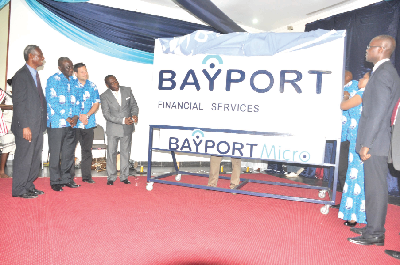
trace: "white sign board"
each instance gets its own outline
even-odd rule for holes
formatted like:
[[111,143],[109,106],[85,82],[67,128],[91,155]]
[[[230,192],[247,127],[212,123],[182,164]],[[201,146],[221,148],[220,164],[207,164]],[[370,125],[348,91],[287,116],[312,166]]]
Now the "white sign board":
[[[344,37],[325,42],[315,46],[278,53],[272,56],[236,56],[201,54],[190,56],[163,53],[160,42],[156,41],[154,68],[154,84],[150,87],[152,96],[148,102],[152,111],[150,125],[168,125],[204,128],[284,133],[292,135],[292,140],[276,137],[272,138],[250,135],[244,136],[248,142],[256,142],[263,146],[266,142],[275,146],[287,146],[286,142],[300,150],[307,150],[316,146],[320,155],[317,163],[322,163],[324,153],[320,149],[325,147],[325,140],[339,140],[341,131],[341,111],[339,107],[342,97],[343,77]],[[235,140],[238,136],[212,134],[216,142],[225,138]],[[177,134],[164,130],[162,134],[166,134],[165,141]],[[162,147],[171,142],[160,142]],[[211,150],[200,153],[212,154]],[[258,158],[265,159],[261,154]],[[239,157],[249,157],[240,154]]]

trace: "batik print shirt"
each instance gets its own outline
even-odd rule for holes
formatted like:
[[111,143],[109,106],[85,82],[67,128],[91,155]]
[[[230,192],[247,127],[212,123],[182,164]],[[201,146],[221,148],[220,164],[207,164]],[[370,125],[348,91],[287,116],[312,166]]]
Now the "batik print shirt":
[[71,125],[65,120],[70,117],[71,118],[78,115],[78,109],[79,101],[77,101],[76,89],[77,83],[76,85],[77,80],[76,77],[70,76],[68,80],[60,71],[48,78],[47,83],[46,90],[47,112],[47,127],[52,128],[63,128]]
[[[342,127],[341,142],[346,141],[348,135],[350,123],[351,123],[350,118],[349,111],[347,110],[343,110],[342,113]],[[354,80],[353,80],[349,82],[344,86],[344,91],[346,91],[350,93],[350,98],[354,96],[357,93],[358,89],[358,81]]]
[[[98,91],[98,90],[95,84],[88,80],[87,79],[85,85],[82,85],[78,80],[76,89],[78,97],[79,98],[77,98],[80,103],[78,106],[78,115],[81,114],[87,114],[90,110],[92,107],[94,103],[100,103],[100,97]],[[93,114],[89,117],[88,121],[88,125],[84,125],[82,122],[78,120],[78,122],[75,128],[87,129],[95,127],[96,125],[95,115]]]

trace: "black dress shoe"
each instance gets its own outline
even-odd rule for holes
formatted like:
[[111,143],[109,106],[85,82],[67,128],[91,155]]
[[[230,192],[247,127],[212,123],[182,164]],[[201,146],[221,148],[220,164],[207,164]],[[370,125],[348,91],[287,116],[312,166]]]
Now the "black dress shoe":
[[62,185],[70,188],[77,188],[81,186],[79,185],[74,182],[69,182],[71,183],[64,184]]
[[350,231],[355,233],[358,234],[362,235],[363,231],[364,233],[364,228],[351,227],[350,230]]
[[37,188],[35,188],[31,190],[31,192],[37,195],[41,195],[45,193],[44,192],[36,189]]
[[107,181],[107,185],[113,185],[113,181],[109,181],[111,180]]
[[336,205],[331,205],[330,208],[339,209],[340,208],[340,204],[334,204]]
[[126,180],[122,181],[124,184],[131,184],[131,183],[128,179],[124,179]]
[[400,252],[392,250],[385,250],[384,252],[388,255],[392,257],[400,260]]
[[39,196],[32,192],[28,192],[26,193],[21,195],[13,196],[14,197],[18,197],[27,199],[36,198]]
[[96,182],[91,179],[82,179],[83,182],[86,182],[92,184]]
[[62,186],[64,185],[58,184],[53,184],[55,185],[51,185],[51,188],[55,191],[63,191]]
[[361,236],[353,238],[348,238],[348,240],[349,242],[361,245],[371,245],[384,246],[384,241],[385,237],[384,235],[375,237],[374,236],[366,237],[363,235],[361,235]]
[[353,227],[357,225],[357,222],[351,222],[348,221],[344,222],[344,225],[351,227]]

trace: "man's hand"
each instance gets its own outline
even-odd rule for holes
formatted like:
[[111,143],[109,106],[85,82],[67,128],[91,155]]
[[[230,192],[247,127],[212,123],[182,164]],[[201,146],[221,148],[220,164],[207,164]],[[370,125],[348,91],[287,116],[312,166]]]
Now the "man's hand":
[[73,119],[69,117],[65,120],[71,125],[72,120]]
[[28,141],[31,142],[32,138],[32,134],[30,128],[28,127],[24,128],[23,129],[23,138]]
[[135,114],[134,116],[132,116],[133,121],[136,123],[138,122],[138,118]]
[[362,161],[365,161],[371,157],[371,154],[368,154],[369,150],[369,148],[367,147],[362,147],[359,153],[360,157]]
[[126,117],[124,121],[126,125],[132,125],[134,122],[131,117],[128,117],[127,119]]
[[86,124],[87,126],[88,122],[87,114],[80,114],[79,119],[85,126]]
[[76,125],[78,121],[78,116],[74,116],[71,120],[72,120],[70,123],[71,127],[77,126]]

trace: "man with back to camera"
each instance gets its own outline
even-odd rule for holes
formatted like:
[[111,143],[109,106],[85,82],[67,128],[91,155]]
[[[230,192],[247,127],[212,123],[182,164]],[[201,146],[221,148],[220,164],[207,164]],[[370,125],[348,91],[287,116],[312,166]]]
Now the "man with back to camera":
[[80,186],[76,184],[71,176],[70,170],[74,170],[74,157],[76,143],[75,140],[75,131],[74,127],[77,123],[78,119],[77,97],[75,94],[76,78],[72,76],[73,72],[73,65],[70,59],[66,57],[59,57],[58,64],[59,71],[52,76],[48,78],[46,88],[47,110],[48,116],[47,127],[50,157],[49,163],[50,179],[51,188],[55,191],[63,191],[62,187],[76,188]]
[[366,208],[367,225],[363,228],[353,227],[349,230],[362,235],[354,238],[347,238],[350,242],[363,245],[375,245],[384,246],[385,230],[384,226],[386,218],[388,201],[388,187],[387,183],[388,167],[388,156],[390,144],[391,132],[390,122],[393,108],[400,96],[400,77],[390,61],[390,57],[395,49],[396,43],[392,37],[387,35],[381,35],[372,39],[367,48],[366,53],[366,61],[370,62],[374,64],[373,71],[364,92],[362,106],[363,107],[359,124],[357,139],[356,149],[364,163]]
[[43,65],[44,57],[40,48],[35,45],[28,45],[23,52],[26,63],[21,69],[17,71],[12,80],[13,86],[13,111],[14,111],[11,128],[15,138],[16,149],[13,164],[12,197],[31,198],[35,198],[39,195],[44,194],[44,192],[36,189],[33,183],[39,175],[42,148],[43,146],[43,134],[46,129],[46,121],[47,117],[46,100],[44,97],[37,68]]
[[120,181],[126,184],[130,184],[128,179],[129,171],[129,161],[131,150],[132,138],[132,134],[134,130],[134,123],[138,123],[138,115],[139,109],[132,93],[131,88],[120,86],[115,76],[109,75],[105,77],[105,83],[108,88],[105,92],[101,94],[101,106],[104,118],[106,119],[107,149],[107,164],[106,168],[108,177],[107,181],[107,185],[113,185],[117,178],[117,152],[118,142],[120,142]]
[[[81,144],[81,163],[82,181],[92,184],[95,183],[92,177],[91,171],[92,157],[92,148],[94,136],[94,127],[96,127],[95,112],[98,110],[100,102],[100,97],[96,85],[92,82],[88,80],[88,74],[86,66],[82,63],[74,64],[74,74],[78,80],[76,88],[77,100],[80,104],[78,105],[79,117],[78,121],[75,127],[76,135],[76,140]],[[74,179],[75,171],[71,169],[71,179]]]

